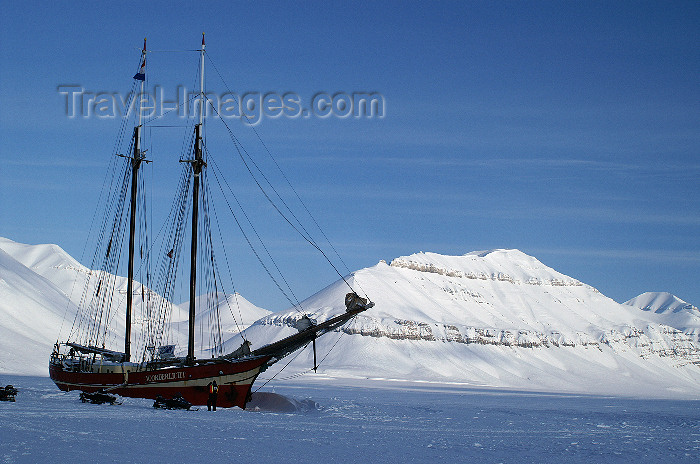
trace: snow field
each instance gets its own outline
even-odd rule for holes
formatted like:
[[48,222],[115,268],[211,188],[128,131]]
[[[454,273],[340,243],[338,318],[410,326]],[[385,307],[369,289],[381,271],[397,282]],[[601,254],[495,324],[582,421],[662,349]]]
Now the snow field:
[[48,378],[0,376],[0,384],[12,383],[20,390],[16,403],[0,403],[0,463],[57,462],[182,462],[333,463],[384,462],[432,463],[479,462],[526,463],[655,462],[696,463],[700,457],[700,403],[696,401],[643,400],[498,391],[454,385],[362,380],[339,382],[316,375],[293,382],[269,384],[264,390],[298,399],[312,398],[319,408],[296,413],[260,412],[231,409],[188,411],[154,410],[148,400],[125,399],[121,406],[82,404],[77,393],[59,393]]

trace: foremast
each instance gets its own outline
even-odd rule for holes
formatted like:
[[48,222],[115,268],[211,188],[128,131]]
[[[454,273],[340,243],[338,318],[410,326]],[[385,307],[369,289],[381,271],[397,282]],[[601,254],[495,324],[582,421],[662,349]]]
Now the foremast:
[[203,161],[202,152],[202,131],[205,107],[204,84],[204,63],[205,45],[204,32],[202,35],[202,44],[200,52],[200,84],[199,107],[199,121],[195,128],[194,155],[194,160],[189,161],[192,165],[193,175],[192,220],[191,237],[190,272],[190,292],[189,307],[188,330],[188,351],[186,359],[186,364],[194,364],[195,360],[194,351],[196,286],[197,272],[198,217],[199,213],[199,198],[200,176],[203,168],[207,164]]
[[[133,141],[133,151],[131,159],[132,169],[130,207],[130,219],[128,257],[127,295],[126,309],[125,340],[125,349],[123,358],[123,362],[129,362],[131,354],[131,328],[133,297],[134,267],[135,231],[138,187],[138,173],[142,162],[145,158],[144,154],[141,150],[141,141],[142,113],[139,106],[138,116],[139,115],[138,125],[134,128]],[[146,38],[144,38],[144,44],[141,57],[141,65],[138,72],[133,78],[141,81],[139,95],[143,95],[145,80]]]

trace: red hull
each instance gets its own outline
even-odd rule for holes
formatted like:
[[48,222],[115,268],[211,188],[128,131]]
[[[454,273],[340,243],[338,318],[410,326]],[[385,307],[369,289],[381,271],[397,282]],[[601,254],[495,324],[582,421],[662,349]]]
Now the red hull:
[[64,370],[63,365],[50,363],[49,368],[50,377],[61,391],[75,390],[94,392],[108,388],[109,392],[127,397],[155,399],[159,395],[167,399],[179,394],[194,405],[206,405],[208,398],[208,383],[216,379],[219,387],[218,391],[217,406],[224,407],[237,406],[244,409],[250,395],[252,384],[271,358],[271,356],[262,356],[239,361],[222,361],[199,365],[182,367],[171,367],[159,369],[140,371],[135,370],[127,373],[101,373],[79,372]]

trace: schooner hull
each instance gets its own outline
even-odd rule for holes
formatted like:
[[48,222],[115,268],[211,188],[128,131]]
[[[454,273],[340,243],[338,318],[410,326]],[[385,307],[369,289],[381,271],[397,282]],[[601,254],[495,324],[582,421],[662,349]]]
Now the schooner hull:
[[99,373],[64,370],[63,365],[51,363],[49,367],[50,377],[61,391],[79,390],[86,392],[93,392],[104,390],[126,397],[154,399],[159,395],[166,399],[174,397],[179,394],[193,405],[206,405],[209,394],[208,384],[213,381],[217,381],[218,387],[217,407],[232,407],[237,406],[243,409],[249,399],[252,386],[259,373],[263,371],[271,357],[266,355],[242,360],[212,362],[200,365],[134,371],[123,373]]

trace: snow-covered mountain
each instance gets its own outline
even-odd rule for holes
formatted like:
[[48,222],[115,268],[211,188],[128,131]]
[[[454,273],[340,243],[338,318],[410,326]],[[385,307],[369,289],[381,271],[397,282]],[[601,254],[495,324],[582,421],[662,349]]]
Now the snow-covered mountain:
[[[471,386],[529,390],[671,397],[700,397],[700,313],[696,309],[660,304],[652,310],[617,303],[590,286],[558,272],[519,250],[493,250],[457,256],[418,253],[354,272],[346,280],[360,295],[369,295],[376,305],[335,332],[321,337],[316,344],[321,373],[328,376],[385,378],[430,382],[455,382]],[[63,323],[64,335],[75,314],[77,297],[68,297],[90,271],[54,245],[28,246],[0,238],[0,372],[46,375],[46,361]],[[305,313],[320,322],[345,310],[344,295],[351,290],[342,279],[303,301],[302,307],[274,313],[256,307],[237,294],[221,297],[217,311],[242,316],[241,327],[261,317],[243,333],[255,348],[296,332],[295,323]],[[310,348],[297,354],[282,377],[309,370],[314,359]],[[186,303],[173,308],[173,330],[184,341]],[[233,323],[223,329],[228,334],[227,351],[237,348],[243,340]],[[198,298],[197,305],[203,305],[206,296]],[[118,285],[127,285],[122,277]]]
[[[224,340],[230,338],[239,333],[259,319],[272,313],[270,311],[259,307],[247,300],[237,292],[233,294],[225,294],[221,292],[217,294],[201,295],[195,299],[195,310],[198,316],[199,320],[206,321],[216,317],[213,313],[218,313],[222,321],[221,334]],[[178,355],[186,356],[188,333],[188,324],[189,302],[187,301],[178,305],[171,326],[175,335],[173,342],[178,344]],[[196,356],[210,355],[210,349],[204,348],[204,352]]]
[[[58,339],[64,337],[73,330],[74,322],[79,322],[80,315],[78,308],[83,300],[96,292],[95,273],[81,264],[58,246],[50,244],[30,245],[20,243],[4,238],[0,238],[0,249],[12,257],[22,267],[25,274],[29,273],[50,283],[59,295],[51,295],[42,307],[61,311],[61,318],[58,324],[51,324],[43,329],[51,331],[52,336],[44,340],[44,357],[50,352],[53,345]],[[114,280],[115,294],[113,305],[116,311],[114,322],[108,329],[107,342],[116,349],[123,349],[123,340],[127,278],[116,276]],[[31,364],[21,366],[22,373],[46,375],[45,365],[35,366]],[[45,321],[41,318],[22,318],[33,327],[44,327]],[[141,298],[134,298],[134,307],[138,312],[141,308]],[[138,323],[134,325],[134,333],[137,337],[141,328]],[[139,283],[135,283],[134,290],[139,293],[143,290]],[[8,301],[13,301],[10,294]],[[15,346],[14,351],[21,351]],[[0,268],[0,273],[5,270]]]
[[50,281],[29,269],[0,248],[0,373],[39,374],[46,375],[46,367],[51,347],[55,341],[63,320],[63,312],[72,305],[64,293]]
[[[700,346],[696,340],[700,318],[693,314],[684,319],[684,330],[665,324],[660,318],[630,306],[617,303],[591,287],[546,266],[536,259],[517,250],[494,250],[457,256],[419,253],[355,272],[347,280],[354,289],[370,296],[377,306],[344,326],[337,336],[327,335],[317,342],[319,359],[327,356],[320,369],[329,375],[460,382],[475,386],[533,390],[664,396],[680,395],[697,397],[700,393]],[[264,317],[245,332],[254,345],[271,338],[294,333],[293,324],[301,315],[299,311],[291,310]],[[305,310],[313,310],[318,321],[344,310],[343,297],[350,289],[340,280],[302,303]],[[289,368],[292,372],[307,369],[313,363],[311,350],[305,350]],[[232,346],[241,342],[239,337],[230,340]]]
[[[47,375],[48,358],[54,343],[60,338],[65,338],[71,330],[83,295],[95,293],[95,279],[88,280],[93,271],[79,263],[57,245],[26,245],[4,238],[0,238],[0,372],[27,375]],[[238,294],[228,295],[219,294],[219,307],[214,309],[222,313],[222,336],[231,336],[270,312],[254,305]],[[109,346],[118,350],[123,349],[123,342],[127,278],[116,276],[114,285],[116,289],[113,307],[117,308],[108,334]],[[187,326],[188,302],[173,306],[171,316],[171,342],[178,344],[180,352],[187,349]],[[137,319],[132,326],[132,340],[139,340],[143,323]],[[135,281],[134,290],[137,294],[150,291]],[[135,313],[139,313],[142,303],[140,298],[134,298]],[[207,295],[198,297],[196,306],[206,305]],[[201,354],[206,356],[208,351],[206,346]],[[161,297],[151,292],[152,299]],[[207,321],[206,313],[201,320]]]
[[646,292],[622,304],[632,306],[646,312],[649,319],[661,324],[667,325],[682,330],[687,334],[694,336],[696,343],[700,338],[700,310],[691,304],[686,302],[672,294],[667,292]]
[[692,311],[698,311],[698,308],[682,300],[673,294],[666,292],[646,292],[625,302],[624,304],[636,307],[645,311],[651,311],[658,314],[678,313],[687,311],[693,314]]

